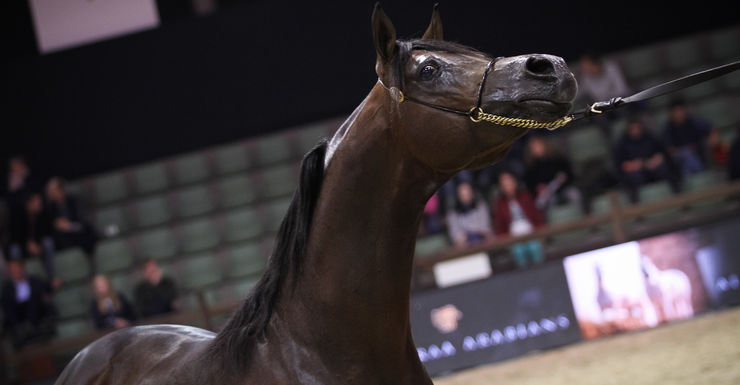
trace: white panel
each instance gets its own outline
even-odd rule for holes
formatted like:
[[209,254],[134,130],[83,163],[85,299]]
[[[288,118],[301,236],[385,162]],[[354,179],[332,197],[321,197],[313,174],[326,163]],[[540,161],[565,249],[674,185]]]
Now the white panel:
[[486,278],[490,276],[492,271],[487,253],[479,253],[438,263],[434,267],[434,274],[437,285],[441,288],[460,284]]

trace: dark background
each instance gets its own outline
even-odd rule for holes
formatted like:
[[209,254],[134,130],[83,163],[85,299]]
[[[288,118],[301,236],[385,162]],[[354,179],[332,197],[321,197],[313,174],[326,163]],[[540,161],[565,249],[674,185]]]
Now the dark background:
[[[188,1],[158,0],[161,24],[157,29],[42,56],[37,51],[27,0],[4,0],[0,16],[2,32],[2,94],[0,154],[3,163],[10,154],[25,153],[37,172],[74,178],[221,143],[272,132],[308,122],[347,114],[362,100],[375,81],[370,19],[374,1],[301,2],[220,0],[218,10],[206,16],[195,16]],[[513,1],[450,1],[440,4],[446,38],[472,46],[497,56],[536,52],[553,53],[572,61],[584,52],[608,52],[739,23],[740,19],[727,2],[677,2],[657,8],[638,3],[605,1],[584,3]],[[387,1],[383,4],[401,37],[419,37],[428,23],[433,1]]]

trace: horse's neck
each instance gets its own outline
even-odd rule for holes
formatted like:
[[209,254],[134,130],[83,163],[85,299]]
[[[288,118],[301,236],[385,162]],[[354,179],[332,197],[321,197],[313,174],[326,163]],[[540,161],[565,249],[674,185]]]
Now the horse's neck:
[[[347,358],[372,351],[379,356],[364,359],[392,359],[401,366],[415,350],[411,344],[409,320],[409,293],[415,239],[425,203],[441,182],[440,177],[404,153],[401,145],[391,131],[384,94],[373,92],[343,128],[341,144],[329,151],[331,158],[326,169],[321,191],[314,214],[309,241],[302,272],[291,295],[289,306],[313,310],[310,319],[301,319],[299,329],[308,338],[320,339],[324,346],[331,347],[334,358],[347,353]],[[338,352],[345,347],[354,351]]]

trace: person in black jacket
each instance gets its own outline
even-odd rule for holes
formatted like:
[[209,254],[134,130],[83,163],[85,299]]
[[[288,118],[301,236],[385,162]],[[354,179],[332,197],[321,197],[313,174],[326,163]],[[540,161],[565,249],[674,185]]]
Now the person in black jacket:
[[53,337],[55,330],[52,322],[55,311],[51,301],[51,288],[46,281],[40,278],[26,274],[25,266],[22,260],[9,260],[8,265],[9,279],[2,284],[2,291],[0,295],[3,315],[3,334],[9,335],[12,343],[16,349],[32,343],[43,342]]
[[93,279],[93,284],[94,298],[91,303],[90,308],[91,317],[97,330],[116,329],[120,329],[130,326],[136,319],[136,315],[133,308],[125,296],[119,293],[112,287],[108,278],[104,275],[96,275]]
[[581,204],[581,193],[573,183],[574,177],[570,161],[556,150],[552,144],[539,136],[533,136],[529,139],[524,180],[526,186],[533,197],[537,206],[541,210],[545,210],[553,206],[568,203]]
[[54,273],[54,257],[55,253],[54,244],[51,234],[51,222],[45,209],[41,193],[29,193],[24,200],[24,209],[21,214],[13,218],[10,229],[10,243],[8,257],[14,259],[40,258],[43,262],[47,277],[55,288],[61,283]]
[[136,306],[139,313],[142,317],[149,317],[169,313],[177,310],[179,306],[178,295],[176,286],[173,280],[163,275],[161,270],[157,263],[152,259],[148,259],[143,266],[143,272],[144,280],[138,283],[134,293]]
[[47,184],[47,196],[49,203],[49,213],[53,229],[53,236],[56,249],[61,250],[72,247],[80,247],[88,257],[91,267],[91,271],[95,273],[94,259],[94,255],[98,237],[94,229],[86,220],[83,216],[78,200],[73,196],[67,193],[65,181],[60,178],[54,176]]
[[629,122],[625,133],[615,148],[614,157],[616,167],[619,171],[622,182],[626,188],[631,202],[636,204],[639,200],[639,189],[643,184],[660,180],[668,181],[674,193],[678,193],[680,189],[679,181],[670,164],[671,160],[664,145],[644,129],[643,124],[638,120],[634,119]]

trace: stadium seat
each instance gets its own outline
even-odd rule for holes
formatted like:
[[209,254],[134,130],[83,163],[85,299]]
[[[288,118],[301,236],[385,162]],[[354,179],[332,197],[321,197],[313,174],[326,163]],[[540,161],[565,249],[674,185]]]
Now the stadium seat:
[[103,205],[122,200],[126,198],[128,194],[128,186],[125,172],[121,171],[95,177],[92,182],[95,206]]
[[[602,214],[610,212],[612,208],[610,202],[608,193],[604,193],[595,197],[592,201],[592,214]],[[628,197],[621,191],[616,192],[617,196],[617,200],[620,206],[623,207],[629,205]]]
[[43,263],[40,258],[33,258],[25,260],[25,270],[28,275],[32,275],[37,277],[46,278],[46,273],[44,268]]
[[650,203],[672,198],[672,192],[669,183],[665,181],[656,182],[647,184],[640,187],[639,191],[640,203]]
[[578,204],[568,203],[570,204],[561,205],[550,207],[547,211],[547,220],[548,224],[553,225],[571,222],[580,219],[583,215],[581,208]]
[[57,252],[55,258],[55,265],[56,275],[65,283],[71,282],[84,279],[89,276],[90,270],[89,260],[82,250],[78,248],[70,248]]
[[629,51],[621,55],[619,59],[620,64],[628,83],[636,79],[654,75],[662,71],[662,60],[657,50],[653,47],[645,47]]
[[222,279],[221,266],[215,255],[208,253],[190,257],[182,261],[183,269],[182,285],[189,289],[195,290],[202,289],[218,282]]
[[287,196],[291,195],[297,185],[298,177],[297,169],[294,164],[292,164],[278,166],[262,170],[260,182],[261,193],[262,199],[268,199]]
[[[721,91],[721,82],[715,81],[708,81],[682,90],[680,94],[688,101],[698,100],[718,93]],[[697,72],[708,68],[704,66],[688,72],[686,74]],[[670,98],[660,98],[663,99],[670,100]]]
[[220,241],[219,231],[213,221],[209,218],[208,218],[191,221],[183,224],[181,228],[182,232],[181,242],[183,251],[187,253],[205,250],[217,246]]
[[586,126],[569,132],[567,137],[568,145],[568,154],[574,163],[580,163],[591,159],[600,158],[608,158],[610,155],[609,147],[601,130],[595,126]]
[[718,128],[722,128],[726,126],[735,125],[740,121],[740,111],[732,98],[726,95],[720,95],[707,100],[705,100],[696,106],[696,110],[702,117],[712,122],[713,126]]
[[57,334],[57,338],[69,338],[84,335],[93,331],[92,325],[87,317],[78,317],[78,318],[67,320],[61,321],[56,324]]
[[238,280],[231,284],[230,287],[233,292],[234,296],[237,300],[241,300],[245,299],[252,289],[255,287],[259,280],[260,276],[252,276],[242,279]]
[[142,199],[136,202],[135,206],[137,217],[137,225],[140,227],[146,227],[165,223],[172,219],[172,217],[167,196],[163,195],[158,195]]
[[133,170],[133,176],[135,188],[137,194],[147,194],[162,191],[169,187],[169,179],[165,162],[155,163],[142,166],[140,166]]
[[259,214],[255,209],[249,207],[228,212],[224,218],[225,225],[224,238],[226,242],[236,242],[256,238],[262,234],[262,225]]
[[222,208],[228,208],[242,205],[254,202],[256,200],[257,196],[255,184],[249,175],[241,174],[219,180],[218,187],[220,194],[220,203]]
[[720,31],[709,36],[708,40],[709,50],[712,56],[716,60],[725,61],[736,60],[740,59],[740,53],[736,47],[740,47],[740,28],[733,26],[733,27]]
[[301,156],[305,154],[316,146],[316,145],[321,139],[326,138],[331,134],[326,127],[330,126],[325,122],[321,122],[316,124],[298,129],[296,135],[298,150]]
[[254,149],[256,152],[258,161],[260,166],[271,165],[277,163],[290,161],[294,158],[288,133],[278,133],[278,134],[267,136],[257,139],[254,143]]
[[172,162],[175,182],[179,185],[189,184],[206,180],[211,176],[210,165],[208,159],[205,154],[205,152],[201,152],[183,156],[176,159]]
[[97,271],[98,273],[109,274],[113,272],[124,270],[130,268],[133,264],[134,259],[128,243],[125,239],[118,238],[101,241],[97,247],[95,257]]
[[85,283],[85,284],[68,287],[58,290],[53,296],[53,302],[57,310],[59,317],[64,318],[70,318],[78,316],[83,316],[88,314],[92,295],[92,288],[90,284]]
[[420,238],[416,239],[415,252],[415,256],[424,256],[429,255],[448,248],[450,244],[445,234],[437,234],[435,235],[427,236]]
[[251,162],[247,152],[246,145],[242,142],[217,148],[214,153],[215,170],[217,174],[222,175],[245,171],[251,166]]
[[153,258],[159,260],[169,259],[175,255],[177,251],[176,241],[174,236],[169,227],[160,227],[140,233],[137,238],[139,255],[143,258]]
[[265,218],[264,216],[266,230],[270,232],[278,232],[281,223],[287,212],[291,202],[290,197],[278,200],[272,201],[264,205]]
[[704,51],[702,45],[701,37],[690,37],[673,41],[663,45],[664,50],[666,57],[666,62],[667,66],[674,70],[683,71],[701,64],[706,61],[706,57],[703,55]]
[[701,172],[693,174],[684,179],[684,186],[685,190],[691,192],[698,191],[710,188],[714,186],[722,181],[722,177],[716,172],[712,170],[706,170]]
[[261,246],[257,241],[253,243],[247,243],[232,247],[227,252],[227,258],[228,264],[227,275],[231,278],[238,278],[260,274],[264,270],[266,262],[266,256]]
[[126,213],[125,207],[121,205],[117,205],[113,206],[110,206],[96,210],[94,214],[94,221],[95,227],[99,234],[102,234],[106,236],[115,236],[119,234],[126,233],[130,228]]
[[124,296],[133,304],[135,300],[134,295],[134,289],[141,274],[135,270],[130,270],[128,271],[110,274],[108,277],[113,288]]
[[209,185],[205,184],[201,184],[181,189],[177,192],[178,213],[181,218],[185,218],[205,214],[213,210],[215,207],[214,199],[211,193]]

